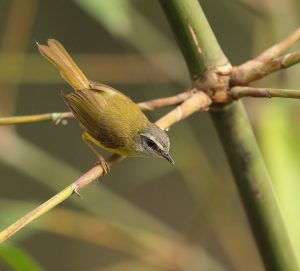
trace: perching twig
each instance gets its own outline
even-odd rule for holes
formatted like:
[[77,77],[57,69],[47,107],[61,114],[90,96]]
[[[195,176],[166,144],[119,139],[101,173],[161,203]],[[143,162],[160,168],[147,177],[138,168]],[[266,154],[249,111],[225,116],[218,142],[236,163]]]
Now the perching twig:
[[192,89],[191,90],[177,94],[179,95],[172,96],[165,98],[156,99],[145,102],[138,103],[138,106],[144,111],[149,111],[157,109],[163,107],[178,105],[180,104],[192,96],[192,94],[196,91]]
[[242,86],[240,87],[233,87],[230,91],[230,96],[235,99],[237,99],[243,97],[255,97],[270,98],[274,97],[291,98],[295,98],[299,99],[300,97],[300,90],[290,89],[286,89],[266,88],[259,88]]
[[[103,168],[99,165],[97,165],[83,175],[70,185],[44,203],[39,206],[24,216],[13,224],[8,227],[0,233],[0,243],[4,242],[8,238],[33,221],[66,199],[74,193],[78,193],[79,189],[83,188],[103,174]],[[113,155],[106,161],[111,165],[116,162],[123,158],[117,155]]]
[[[91,169],[79,178],[73,183],[54,196],[44,203],[36,208],[14,223],[2,231],[0,233],[0,243],[1,243],[33,221],[59,204],[75,193],[79,194],[79,191],[98,178],[103,175],[103,169],[101,165],[97,165]],[[187,117],[193,113],[202,109],[208,108],[211,103],[210,99],[205,93],[201,92],[196,92],[188,99],[175,109],[166,115],[155,123],[162,128],[167,128],[179,121]],[[124,158],[117,155],[113,155],[105,161],[111,166],[115,163],[123,159]]]
[[239,66],[234,68],[231,77],[231,81],[232,85],[244,85],[252,81],[257,80],[265,76],[270,73],[278,70],[284,68],[288,67],[295,64],[299,62],[300,60],[299,52],[291,53],[284,56],[280,57],[279,56],[297,41],[300,39],[300,27],[297,30],[285,39],[277,44],[271,47],[261,54],[255,58]]

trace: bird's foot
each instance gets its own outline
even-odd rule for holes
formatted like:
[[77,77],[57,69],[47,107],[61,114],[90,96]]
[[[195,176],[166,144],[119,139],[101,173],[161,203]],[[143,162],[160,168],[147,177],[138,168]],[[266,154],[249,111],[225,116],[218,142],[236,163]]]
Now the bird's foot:
[[103,175],[109,174],[108,173],[110,170],[110,165],[104,160],[106,159],[100,158],[96,163],[96,165],[100,165],[103,169]]

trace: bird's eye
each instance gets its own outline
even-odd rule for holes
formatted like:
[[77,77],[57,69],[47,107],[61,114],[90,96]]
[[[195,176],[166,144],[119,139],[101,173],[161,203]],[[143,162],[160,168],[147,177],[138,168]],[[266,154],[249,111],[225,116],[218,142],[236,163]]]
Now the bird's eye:
[[153,140],[149,139],[147,141],[147,145],[151,148],[155,148],[156,146],[156,144]]

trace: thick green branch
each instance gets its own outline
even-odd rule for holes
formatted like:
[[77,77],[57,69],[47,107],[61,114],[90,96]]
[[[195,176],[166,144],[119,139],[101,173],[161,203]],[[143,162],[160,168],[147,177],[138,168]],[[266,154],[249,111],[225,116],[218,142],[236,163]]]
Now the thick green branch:
[[272,187],[268,173],[266,169],[251,128],[245,111],[241,103],[242,102],[238,102],[219,112],[213,112],[212,117],[219,134],[229,162],[233,175],[244,205],[259,249],[267,270],[273,271],[298,270],[298,263],[279,209],[277,200]]
[[176,31],[175,35],[181,48],[189,68],[192,78],[199,75],[205,71],[218,66],[224,66],[228,64],[228,62],[216,40],[208,22],[197,1],[161,0],[161,4],[167,16],[172,27]]
[[[246,211],[261,255],[267,270],[278,271],[293,271],[300,270],[297,261],[296,255],[288,236],[271,183],[262,158],[256,142],[250,125],[241,102],[234,102],[233,104],[217,112],[211,112],[214,123],[217,129],[234,176],[236,184],[243,202]],[[207,68],[215,68],[211,63],[218,65],[226,65],[226,58],[222,53],[205,18],[205,16],[197,0],[160,0],[165,11],[185,57],[192,77],[196,74],[201,72]],[[192,32],[198,34],[193,36]],[[201,49],[201,55],[199,48],[199,44]],[[202,78],[206,75],[202,73]]]

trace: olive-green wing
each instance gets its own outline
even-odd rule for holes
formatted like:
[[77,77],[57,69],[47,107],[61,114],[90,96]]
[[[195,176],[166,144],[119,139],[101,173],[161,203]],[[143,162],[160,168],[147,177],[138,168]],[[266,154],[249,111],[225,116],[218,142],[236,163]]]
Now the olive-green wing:
[[113,123],[107,118],[114,117],[109,115],[109,100],[106,99],[110,97],[106,97],[100,92],[89,90],[83,90],[67,94],[63,94],[63,98],[70,109],[76,117],[80,122],[83,127],[92,137],[100,142],[103,146],[107,148],[114,149],[123,148],[126,142],[122,141],[122,137],[117,134],[113,128]]

